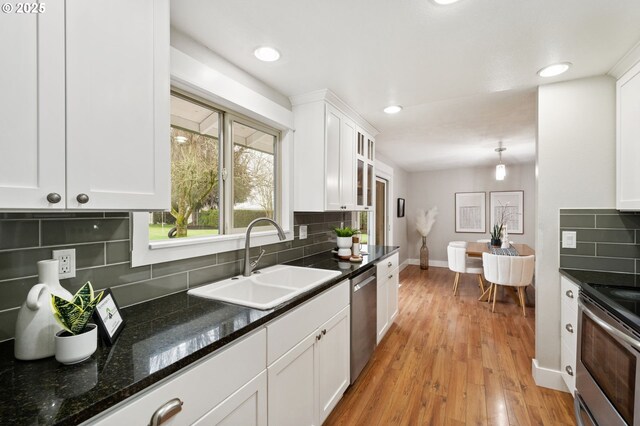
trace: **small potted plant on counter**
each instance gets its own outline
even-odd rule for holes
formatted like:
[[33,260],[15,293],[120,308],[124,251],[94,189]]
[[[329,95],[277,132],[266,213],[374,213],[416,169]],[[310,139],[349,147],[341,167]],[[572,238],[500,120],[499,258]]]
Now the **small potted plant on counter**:
[[337,227],[334,230],[337,236],[338,255],[341,259],[348,260],[351,258],[352,237],[356,234],[359,234],[359,230],[348,227],[341,228]]
[[52,294],[51,304],[54,317],[64,330],[55,334],[55,357],[58,362],[65,364],[74,364],[88,359],[95,351],[97,347],[97,326],[88,322],[103,294],[102,291],[95,297],[91,282],[86,282],[73,297],[70,301]]
[[490,233],[491,239],[491,245],[494,247],[500,247],[502,243],[501,240],[503,225],[502,223],[495,223]]

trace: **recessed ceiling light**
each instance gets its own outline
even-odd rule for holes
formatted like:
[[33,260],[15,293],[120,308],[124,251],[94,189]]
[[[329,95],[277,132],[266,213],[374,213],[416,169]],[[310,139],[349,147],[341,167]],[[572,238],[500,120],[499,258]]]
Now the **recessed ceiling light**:
[[384,107],[384,112],[388,114],[395,114],[399,112],[403,109],[403,107],[399,105],[393,105],[385,108]]
[[442,5],[449,5],[455,3],[460,0],[432,0],[436,3]]
[[537,74],[542,77],[553,77],[561,74],[565,72],[569,69],[572,64],[568,62],[561,62],[563,63],[558,63],[547,66],[539,70]]
[[280,53],[274,48],[267,46],[257,48],[254,52],[254,54],[260,61],[270,62],[277,61],[280,57]]

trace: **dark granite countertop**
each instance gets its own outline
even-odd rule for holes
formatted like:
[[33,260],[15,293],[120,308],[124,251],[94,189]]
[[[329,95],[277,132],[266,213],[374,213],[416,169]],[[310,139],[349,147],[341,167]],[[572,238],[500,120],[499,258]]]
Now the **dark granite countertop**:
[[65,366],[51,358],[35,361],[17,361],[13,355],[13,341],[0,343],[0,424],[41,425],[55,425],[78,424],[92,417],[256,329],[340,282],[367,270],[375,263],[398,251],[398,247],[369,246],[367,255],[362,263],[339,262],[330,252],[322,253],[287,263],[292,265],[342,271],[342,275],[273,309],[261,310],[190,296],[183,292],[129,307],[122,310],[127,324],[114,346],[110,347],[100,345],[90,359],[77,365]]
[[636,301],[624,301],[612,298],[606,288],[602,288],[602,286],[629,288],[629,287],[640,288],[640,274],[617,273],[607,272],[576,270],[562,269],[561,267],[560,273],[580,287],[582,293],[588,296],[604,308],[610,313],[640,334],[640,319],[638,316],[638,306]]
[[633,286],[640,286],[640,275],[634,274],[606,272],[597,271],[575,270],[560,268],[560,274],[569,279],[577,285],[581,287],[585,284],[589,283],[594,284],[610,285]]

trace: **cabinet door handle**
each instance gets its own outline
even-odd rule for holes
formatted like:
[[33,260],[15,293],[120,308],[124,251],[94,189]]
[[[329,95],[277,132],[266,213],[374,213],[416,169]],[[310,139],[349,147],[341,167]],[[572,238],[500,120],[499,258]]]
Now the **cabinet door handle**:
[[157,409],[153,414],[150,421],[149,426],[158,426],[162,424],[167,420],[173,416],[177,414],[182,410],[183,402],[178,398],[174,398],[167,402],[162,406]]
[[566,296],[572,299],[574,298],[574,294],[573,294],[572,290],[567,290],[566,292]]
[[61,201],[61,197],[60,194],[56,193],[49,193],[46,198],[49,203],[55,204],[60,202]]
[[322,335],[326,335],[326,331],[327,333],[326,329],[323,329],[322,331]]
[[87,194],[81,193],[76,197],[76,200],[81,204],[85,204],[89,201],[89,197]]
[[316,340],[318,341],[321,340],[322,336],[322,333],[320,333],[320,334],[316,336]]
[[568,323],[565,327],[566,329],[569,333],[573,333],[574,332],[574,328],[573,328],[572,324]]
[[571,376],[573,376],[574,375],[573,370],[571,366],[567,365],[565,368],[566,372]]
[[394,276],[391,274],[389,276],[388,274],[388,279],[390,279]]
[[392,262],[388,262],[388,267],[391,267],[392,266]]

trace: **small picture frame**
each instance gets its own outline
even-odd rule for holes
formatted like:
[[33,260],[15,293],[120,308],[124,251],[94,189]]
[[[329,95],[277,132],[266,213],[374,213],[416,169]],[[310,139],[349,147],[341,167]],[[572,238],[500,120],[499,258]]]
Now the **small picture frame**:
[[99,332],[105,342],[110,346],[114,344],[125,325],[125,321],[122,315],[118,305],[110,289],[105,289],[101,301],[99,302],[93,315],[93,319],[98,326]]
[[397,217],[404,217],[405,215],[405,199],[403,198],[398,198],[397,201]]

